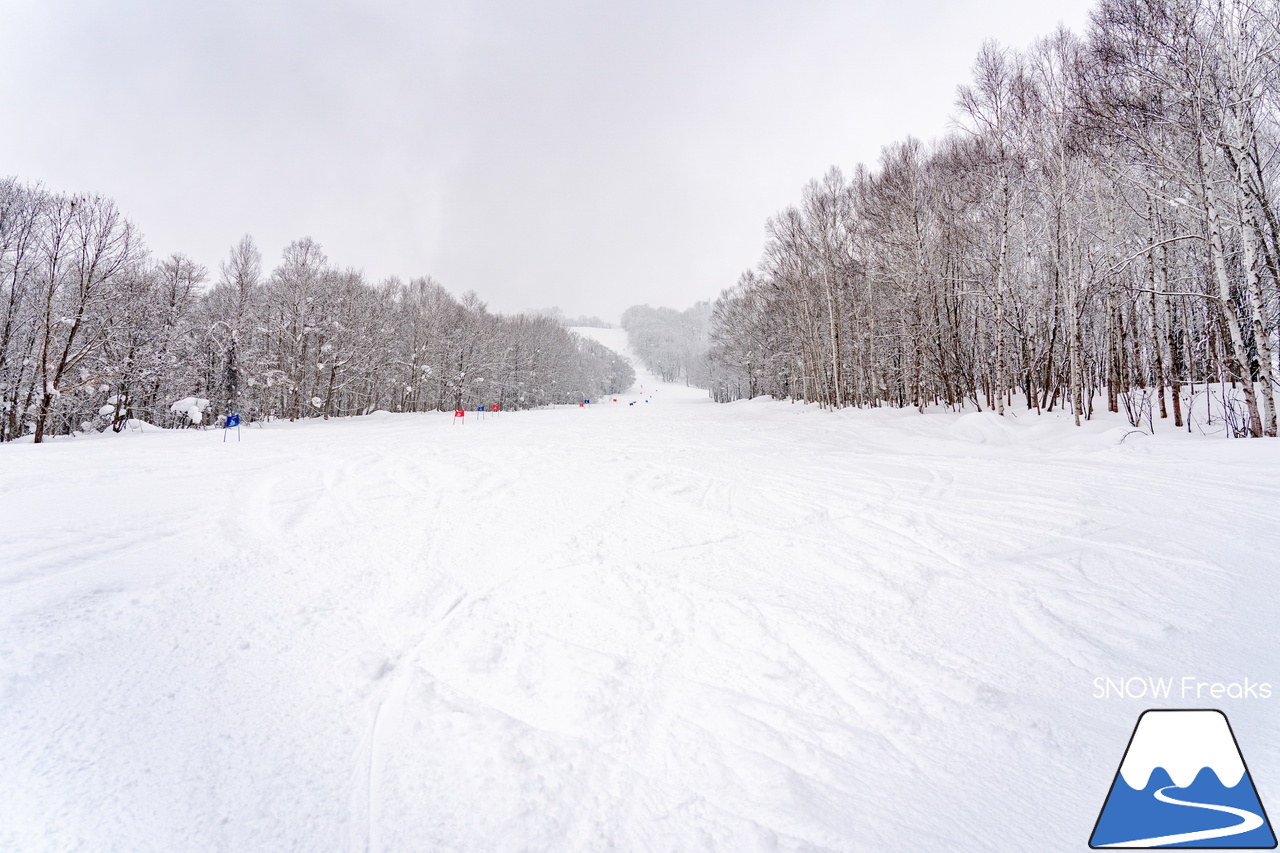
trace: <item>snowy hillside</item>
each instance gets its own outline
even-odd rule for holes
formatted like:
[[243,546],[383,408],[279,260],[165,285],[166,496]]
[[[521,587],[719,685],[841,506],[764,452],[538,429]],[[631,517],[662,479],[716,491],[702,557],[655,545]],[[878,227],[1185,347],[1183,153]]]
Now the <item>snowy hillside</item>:
[[[484,416],[386,415],[246,428],[239,444],[214,431],[157,431],[0,448],[0,850],[38,851],[774,851],[1076,851],[1084,848],[1139,712],[1148,707],[1221,707],[1228,713],[1263,802],[1280,811],[1280,743],[1275,698],[1095,699],[1095,679],[1158,676],[1280,683],[1275,636],[1280,626],[1280,443],[1130,434],[1114,419],[1071,428],[1065,420],[881,411],[826,412],[780,402],[705,403],[705,393],[644,377],[616,403]],[[621,348],[618,330],[579,330]]]
[[646,401],[667,403],[680,402],[712,403],[706,390],[679,384],[665,383],[642,364],[628,344],[627,331],[617,328],[573,327],[571,331],[596,341],[624,355],[631,363],[636,373],[636,383],[626,401],[642,403]]

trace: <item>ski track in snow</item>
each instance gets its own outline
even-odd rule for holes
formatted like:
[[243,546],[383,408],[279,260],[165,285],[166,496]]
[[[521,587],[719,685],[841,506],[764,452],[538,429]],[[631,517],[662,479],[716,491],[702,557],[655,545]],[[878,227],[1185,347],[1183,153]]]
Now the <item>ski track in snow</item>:
[[[1171,429],[1119,442],[1128,425],[1103,417],[1076,431],[1065,419],[881,410],[833,412],[768,400],[714,406],[700,393],[638,373],[643,387],[610,403],[453,420],[450,412],[246,427],[239,445],[212,431],[162,432],[0,447],[0,850],[39,851],[737,851],[1083,850],[1138,712],[1170,701],[1093,699],[1093,678],[1152,675],[1280,682],[1274,645],[1280,590],[1280,443],[1192,439]],[[1263,801],[1280,795],[1280,742],[1271,701],[1220,701],[1239,731]],[[620,331],[588,332],[621,349]]]

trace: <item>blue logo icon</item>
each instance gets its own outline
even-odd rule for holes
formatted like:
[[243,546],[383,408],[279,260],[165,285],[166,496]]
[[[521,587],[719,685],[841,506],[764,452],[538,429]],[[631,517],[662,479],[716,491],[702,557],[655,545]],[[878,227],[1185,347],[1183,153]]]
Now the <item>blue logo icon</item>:
[[1150,849],[1173,847],[1254,849],[1274,849],[1278,844],[1225,714],[1217,710],[1147,710],[1139,718],[1090,839],[1090,848]]

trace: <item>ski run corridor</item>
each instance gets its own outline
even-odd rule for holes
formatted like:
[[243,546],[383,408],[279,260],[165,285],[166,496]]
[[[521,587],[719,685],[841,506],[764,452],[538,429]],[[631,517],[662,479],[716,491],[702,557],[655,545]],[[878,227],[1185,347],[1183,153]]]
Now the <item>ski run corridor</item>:
[[[639,368],[636,389],[590,406],[492,414],[395,414],[246,426],[224,444],[222,431],[154,429],[0,448],[0,851],[368,851],[873,851],[1083,851],[1139,714],[1147,707],[1221,707],[1229,716],[1265,806],[1280,810],[1280,441],[1194,436],[1164,420],[1150,437],[1105,411],[1078,430],[1062,412],[1036,417],[1015,399],[1009,415],[887,409],[830,411],[771,399],[716,405],[702,391],[659,382]],[[1182,680],[1272,683],[1272,699],[1181,697]],[[1171,697],[1097,698],[1095,678],[1174,678]],[[623,350],[622,330],[579,330]]]

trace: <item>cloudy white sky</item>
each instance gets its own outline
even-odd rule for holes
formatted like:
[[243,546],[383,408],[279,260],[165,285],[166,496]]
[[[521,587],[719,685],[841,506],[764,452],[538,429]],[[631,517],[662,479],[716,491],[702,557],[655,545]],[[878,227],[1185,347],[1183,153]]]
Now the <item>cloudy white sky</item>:
[[457,294],[473,289],[497,311],[550,307],[611,318],[639,301],[682,308],[716,294],[759,258],[765,221],[830,166],[874,162],[882,145],[909,134],[931,139],[947,131],[955,94],[985,38],[1023,47],[1061,23],[1083,32],[1091,2],[1080,0],[923,3],[858,0],[595,0],[224,0],[214,3],[65,0],[0,0],[0,173],[65,191],[100,193],[114,198],[159,255],[180,251],[215,270],[233,242],[249,232],[272,267],[289,241],[309,234],[336,264],[363,269],[369,277],[432,275]]

